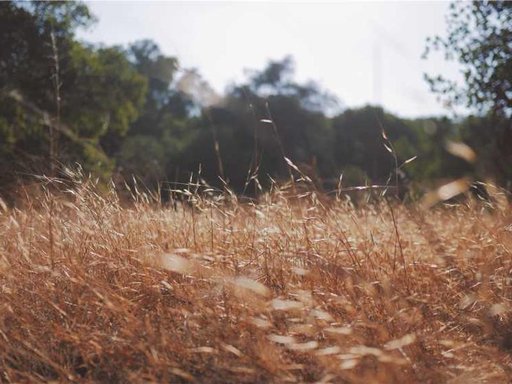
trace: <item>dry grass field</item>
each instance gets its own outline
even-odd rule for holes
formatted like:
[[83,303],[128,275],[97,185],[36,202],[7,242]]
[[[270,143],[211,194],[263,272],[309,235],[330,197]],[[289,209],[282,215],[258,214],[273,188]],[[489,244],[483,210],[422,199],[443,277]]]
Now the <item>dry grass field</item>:
[[0,206],[0,383],[66,382],[141,383],[267,383],[506,383],[512,374],[512,211],[499,195],[494,212],[476,206],[424,209],[384,201],[356,208],[342,199],[318,200],[312,192],[293,199],[277,190],[254,203],[238,202],[233,195],[205,199],[198,194],[187,196],[192,203],[161,206],[140,192],[132,203],[121,202],[115,192],[100,194],[89,180],[69,187],[56,185],[36,197],[25,198],[16,209]]

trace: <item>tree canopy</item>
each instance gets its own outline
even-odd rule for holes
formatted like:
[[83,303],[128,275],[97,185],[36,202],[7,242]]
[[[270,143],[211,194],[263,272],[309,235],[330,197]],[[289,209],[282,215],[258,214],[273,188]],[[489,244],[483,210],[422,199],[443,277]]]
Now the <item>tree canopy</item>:
[[75,29],[89,24],[94,20],[84,4],[66,2],[44,3],[29,3],[1,2],[0,7],[0,133],[2,139],[2,165],[10,172],[3,173],[3,177],[12,179],[14,172],[48,172],[54,160],[49,153],[51,146],[58,148],[58,161],[63,164],[79,161],[89,170],[107,177],[113,167],[113,163],[105,154],[99,144],[99,139],[110,132],[125,133],[136,118],[144,101],[147,80],[135,70],[120,47],[93,47],[78,42],[74,37]]
[[[444,49],[448,58],[457,58],[465,70],[465,82],[460,89],[442,78],[431,78],[432,88],[456,102],[464,102],[488,113],[457,120],[442,118],[401,119],[375,105],[348,109],[334,96],[314,82],[295,81],[293,57],[270,61],[264,68],[251,70],[245,80],[231,85],[219,95],[195,69],[182,68],[177,58],[166,55],[152,40],[140,40],[125,47],[88,44],[75,39],[76,30],[93,24],[95,20],[85,4],[73,2],[0,2],[0,193],[7,191],[14,182],[25,175],[55,172],[55,168],[80,162],[85,170],[105,180],[129,181],[135,178],[150,189],[188,182],[192,174],[200,171],[202,180],[221,188],[227,183],[237,193],[252,194],[267,188],[272,180],[288,180],[291,172],[290,162],[319,188],[327,191],[336,186],[341,178],[344,186],[388,183],[399,166],[401,172],[408,175],[414,189],[421,192],[441,180],[470,176],[477,179],[495,178],[502,186],[512,182],[511,150],[510,105],[510,6],[504,2],[460,3],[453,5],[448,38],[436,38],[429,43],[429,49]],[[477,153],[477,163],[469,164],[447,152],[444,146],[451,140],[467,142]]]
[[473,1],[471,2],[453,2],[450,6],[450,11],[447,18],[447,36],[438,36],[428,40],[426,55],[432,50],[443,52],[446,59],[457,61],[460,65],[464,80],[463,85],[440,75],[436,76],[428,75],[426,77],[430,83],[433,91],[439,93],[449,101],[458,104],[463,104],[483,112],[489,111],[503,116],[512,117],[512,3],[508,1]]

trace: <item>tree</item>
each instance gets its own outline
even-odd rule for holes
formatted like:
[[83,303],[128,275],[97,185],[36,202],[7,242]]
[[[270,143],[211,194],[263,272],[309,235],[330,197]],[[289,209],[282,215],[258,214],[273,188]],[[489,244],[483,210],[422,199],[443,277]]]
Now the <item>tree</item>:
[[195,133],[190,126],[192,112],[195,107],[193,101],[179,89],[179,82],[177,78],[178,59],[162,54],[157,44],[150,40],[141,40],[129,45],[125,52],[126,56],[135,70],[142,76],[147,79],[148,89],[143,107],[138,118],[131,124],[126,136],[112,132],[101,140],[109,155],[116,158],[118,171],[127,180],[131,180],[135,174],[147,187],[154,188],[160,182],[170,178],[175,172],[175,164]]
[[463,86],[441,76],[426,76],[432,90],[450,103],[461,104],[476,110],[485,120],[480,120],[479,130],[485,130],[485,134],[475,129],[475,124],[467,124],[466,139],[481,147],[479,140],[475,140],[468,136],[471,132],[472,136],[486,135],[486,148],[480,152],[493,155],[479,160],[487,163],[492,157],[494,165],[485,168],[494,170],[486,176],[494,176],[498,183],[512,190],[512,175],[510,171],[512,160],[512,1],[474,1],[472,2],[455,2],[450,5],[450,11],[447,19],[448,31],[447,37],[436,37],[428,41],[425,54],[428,55],[431,50],[444,52],[446,60],[457,60],[460,65],[464,79]]
[[[332,146],[332,131],[324,109],[337,106],[337,100],[312,82],[302,84],[295,82],[293,61],[289,56],[280,61],[270,61],[262,71],[253,71],[244,83],[231,86],[221,104],[210,109],[210,119],[205,119],[205,126],[212,126],[217,135],[226,177],[237,191],[243,190],[248,174],[257,170],[263,185],[268,175],[275,179],[284,179],[289,177],[288,166],[283,158],[284,155],[301,168],[310,168],[324,177],[333,171]],[[213,159],[204,163],[212,163]]]
[[[76,29],[91,24],[94,20],[85,4],[74,2],[1,2],[0,7],[0,161],[2,180],[4,184],[15,177],[17,172],[47,173],[55,162],[64,163],[82,162],[86,170],[108,178],[114,164],[106,155],[99,144],[100,138],[112,131],[124,133],[132,121],[137,117],[146,93],[146,79],[136,72],[119,47],[94,47],[77,42],[74,35]],[[58,146],[60,155],[55,154]]]
[[471,2],[455,2],[450,5],[450,11],[447,18],[447,37],[438,36],[428,40],[425,54],[426,58],[430,51],[443,51],[446,60],[456,60],[460,64],[465,83],[461,85],[442,76],[435,76],[425,75],[433,91],[440,94],[449,102],[457,104],[462,104],[472,108],[476,108],[481,112],[489,111],[502,116],[512,117],[512,2],[504,1],[475,1]]
[[[407,149],[412,148],[416,138],[413,131],[400,119],[390,114],[386,113],[379,107],[366,106],[358,109],[347,110],[332,119],[332,127],[334,134],[335,157],[337,169],[343,172],[349,166],[358,168],[368,176],[370,182],[376,184],[384,184],[396,167],[394,157],[384,145],[383,130],[399,152],[396,154],[400,163],[413,155]],[[360,177],[353,180],[346,178],[347,183],[360,182]],[[400,145],[396,145],[400,139]]]

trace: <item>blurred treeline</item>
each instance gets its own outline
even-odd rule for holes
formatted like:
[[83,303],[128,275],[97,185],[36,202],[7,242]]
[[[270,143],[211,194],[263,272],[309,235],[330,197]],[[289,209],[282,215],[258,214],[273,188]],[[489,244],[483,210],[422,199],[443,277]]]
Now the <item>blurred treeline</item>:
[[[263,69],[251,72],[244,83],[231,85],[223,95],[217,95],[196,71],[180,68],[178,59],[164,55],[153,41],[143,40],[127,46],[95,46],[76,40],[75,30],[95,22],[85,4],[67,2],[1,2],[0,7],[0,194],[8,194],[16,183],[42,173],[58,175],[63,166],[78,163],[87,171],[105,181],[111,178],[131,183],[134,177],[149,188],[188,182],[194,173],[213,186],[227,184],[238,193],[252,194],[268,186],[271,180],[288,179],[289,169],[284,157],[288,158],[325,191],[336,186],[342,173],[344,186],[386,183],[401,163],[418,156],[401,168],[401,179],[409,179],[412,193],[419,193],[444,180],[468,176],[475,180],[493,180],[510,189],[512,179],[512,165],[501,155],[507,151],[499,135],[511,125],[509,120],[492,116],[472,116],[457,120],[442,117],[402,119],[374,106],[345,110],[334,97],[314,83],[299,84],[293,78],[293,60],[289,58],[270,63]],[[476,162],[471,164],[448,153],[444,145],[450,140],[467,143],[477,154]]]

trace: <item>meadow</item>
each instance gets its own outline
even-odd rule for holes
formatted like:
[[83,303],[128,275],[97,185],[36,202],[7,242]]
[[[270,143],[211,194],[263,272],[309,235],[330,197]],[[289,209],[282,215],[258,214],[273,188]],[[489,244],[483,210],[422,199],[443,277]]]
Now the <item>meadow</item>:
[[240,201],[234,194],[187,190],[180,201],[165,205],[146,192],[135,192],[128,202],[114,187],[100,193],[92,179],[63,182],[44,180],[21,196],[16,208],[0,206],[0,383],[84,382],[123,383],[131,382],[262,383],[494,383],[507,382],[512,375],[512,213],[506,199],[499,190],[489,190],[495,199],[493,210],[468,200],[456,206],[425,208],[418,205],[404,205],[387,198],[355,207],[342,195],[323,197],[310,190],[293,197],[290,188],[276,188],[254,201]]

